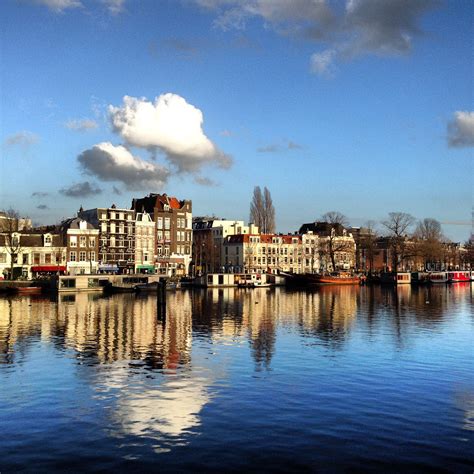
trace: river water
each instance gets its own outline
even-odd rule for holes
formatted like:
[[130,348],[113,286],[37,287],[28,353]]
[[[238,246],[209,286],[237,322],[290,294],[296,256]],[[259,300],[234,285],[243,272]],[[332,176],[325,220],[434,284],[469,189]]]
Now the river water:
[[181,472],[186,471],[247,472],[409,472],[438,471],[471,473],[474,468],[474,285],[458,284],[418,288],[328,287],[302,293],[283,289],[216,289],[169,292],[165,315],[158,310],[155,296],[86,294],[61,295],[56,299],[34,296],[0,299],[0,468],[1,474],[23,470],[32,472],[77,471]]

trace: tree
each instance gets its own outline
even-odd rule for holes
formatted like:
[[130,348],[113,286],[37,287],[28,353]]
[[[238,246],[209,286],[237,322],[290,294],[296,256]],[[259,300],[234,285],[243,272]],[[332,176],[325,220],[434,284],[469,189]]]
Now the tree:
[[359,245],[360,245],[360,248],[364,253],[366,263],[368,263],[369,272],[372,273],[374,266],[374,261],[377,249],[377,238],[378,238],[375,221],[370,220],[365,223],[363,228],[364,232],[361,233]]
[[331,224],[335,225],[338,224],[342,226],[347,226],[348,224],[348,220],[346,216],[341,213],[337,211],[330,211],[325,213],[322,217],[322,221]]
[[275,211],[270,192],[265,186],[263,194],[259,185],[254,188],[253,197],[250,206],[250,221],[259,227],[260,232],[266,234],[275,232]]
[[2,212],[0,223],[0,230],[3,234],[5,238],[5,248],[10,257],[10,279],[14,279],[13,271],[15,263],[17,263],[18,256],[21,250],[21,245],[19,233],[22,227],[22,219],[20,219],[18,212],[13,209],[9,209]]
[[404,261],[407,256],[407,250],[406,239],[409,229],[413,224],[415,220],[410,214],[401,212],[390,212],[387,220],[382,221],[382,225],[388,229],[390,233],[389,238],[389,243],[392,260],[392,270],[398,271],[400,264]]
[[446,240],[442,232],[441,224],[436,219],[426,218],[419,221],[414,233],[414,237],[417,255],[421,257],[425,268],[439,261],[443,250],[443,241]]
[[353,251],[353,246],[347,239],[345,232],[345,227],[348,223],[348,218],[341,213],[336,211],[329,211],[322,216],[322,221],[328,224],[328,234],[322,244],[322,252],[328,254],[331,261],[333,271],[337,270],[336,259],[336,255],[343,252],[348,253]]

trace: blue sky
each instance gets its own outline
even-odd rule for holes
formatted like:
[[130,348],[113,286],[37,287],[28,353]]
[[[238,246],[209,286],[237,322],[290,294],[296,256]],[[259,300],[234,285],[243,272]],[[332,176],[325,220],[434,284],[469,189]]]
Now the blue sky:
[[15,207],[38,223],[54,223],[83,207],[116,205],[129,207],[132,199],[155,191],[193,200],[193,214],[248,219],[250,200],[254,185],[269,187],[275,204],[278,231],[296,231],[303,222],[314,221],[329,209],[343,212],[355,226],[384,219],[390,211],[405,211],[418,218],[433,217],[443,222],[457,222],[465,225],[443,225],[446,235],[455,240],[467,240],[473,200],[473,147],[474,143],[473,68],[474,8],[471,1],[397,0],[376,1],[270,0],[4,0],[0,7],[1,37],[0,114],[1,150],[0,207]]

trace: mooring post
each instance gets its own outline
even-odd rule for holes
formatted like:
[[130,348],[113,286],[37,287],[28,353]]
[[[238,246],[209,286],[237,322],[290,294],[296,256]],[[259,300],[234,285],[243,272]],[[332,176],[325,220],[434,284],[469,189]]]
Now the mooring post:
[[165,279],[158,281],[157,290],[157,311],[158,317],[161,321],[162,320],[166,318],[166,281]]

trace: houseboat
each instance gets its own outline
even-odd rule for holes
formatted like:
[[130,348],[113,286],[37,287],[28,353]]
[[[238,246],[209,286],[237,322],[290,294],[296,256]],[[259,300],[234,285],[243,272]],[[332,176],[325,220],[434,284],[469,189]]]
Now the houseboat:
[[91,275],[93,274],[83,274],[81,275],[57,276],[53,283],[58,292],[93,291],[112,291],[133,291],[133,288],[139,284],[145,284],[154,282],[159,280],[159,275],[148,275],[143,274],[133,275],[125,275],[103,274]]
[[471,278],[470,272],[468,271],[463,271],[457,270],[455,271],[448,271],[447,274],[448,282],[450,283],[465,282],[469,282]]
[[267,281],[266,274],[246,274],[241,276],[237,283],[237,286],[243,288],[253,288],[270,287],[273,285]]
[[432,283],[444,283],[444,284],[448,282],[448,276],[447,272],[441,271],[439,272],[431,272],[429,276],[431,284]]
[[382,284],[393,284],[397,285],[404,284],[411,284],[411,272],[385,272],[381,274],[381,280],[380,280]]
[[412,272],[411,275],[411,284],[418,285],[422,285],[431,283],[430,280],[430,273],[428,272],[419,271],[417,272]]

